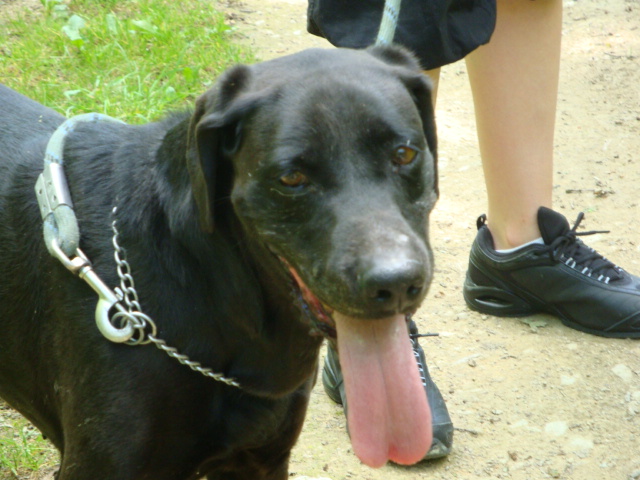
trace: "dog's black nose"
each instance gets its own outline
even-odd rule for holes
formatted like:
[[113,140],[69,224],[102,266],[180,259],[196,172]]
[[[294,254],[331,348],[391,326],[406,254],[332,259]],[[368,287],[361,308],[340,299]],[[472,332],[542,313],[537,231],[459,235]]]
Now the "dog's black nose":
[[377,262],[361,274],[361,287],[371,307],[404,312],[417,308],[422,298],[426,280],[426,271],[422,262],[403,259],[402,261]]

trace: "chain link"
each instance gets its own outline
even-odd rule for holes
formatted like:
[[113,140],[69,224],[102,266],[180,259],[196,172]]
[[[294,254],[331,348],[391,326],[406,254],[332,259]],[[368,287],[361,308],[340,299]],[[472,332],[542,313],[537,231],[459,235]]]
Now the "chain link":
[[152,343],[159,349],[178,362],[207,377],[237,388],[241,388],[240,384],[233,378],[226,377],[220,373],[213,372],[210,368],[204,367],[198,362],[190,359],[187,355],[179,353],[177,349],[168,345],[165,341],[157,337],[157,327],[151,318],[142,312],[130,266],[126,259],[126,250],[118,242],[119,233],[116,226],[116,219],[117,207],[114,207],[112,212],[114,219],[111,226],[113,233],[112,243],[114,248],[114,256],[117,266],[117,273],[120,279],[120,286],[115,291],[120,300],[127,306],[127,312],[117,312],[110,318],[114,324],[130,323],[137,333],[127,344],[133,345],[142,345]]

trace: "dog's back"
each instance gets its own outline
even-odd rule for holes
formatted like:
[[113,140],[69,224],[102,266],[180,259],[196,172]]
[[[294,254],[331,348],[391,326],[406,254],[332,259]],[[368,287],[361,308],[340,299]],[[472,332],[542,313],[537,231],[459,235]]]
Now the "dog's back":
[[[0,227],[5,229],[5,234],[1,236],[2,242],[0,249],[5,260],[0,260],[0,265],[17,254],[9,240],[9,233],[14,229],[9,227],[17,224],[15,220],[30,221],[33,216],[29,207],[34,205],[35,198],[25,186],[30,185],[32,193],[37,176],[42,171],[44,152],[48,139],[58,126],[64,121],[64,117],[52,110],[24,96],[5,86],[0,85]],[[16,239],[19,249],[29,249],[28,238]],[[0,287],[0,297],[2,293],[2,287]],[[6,272],[4,267],[1,271]]]
[[57,126],[64,122],[64,117],[52,110],[28,98],[5,86],[0,84],[0,185],[5,184],[11,167],[19,162],[24,163],[25,157],[39,154],[38,148],[42,148]]

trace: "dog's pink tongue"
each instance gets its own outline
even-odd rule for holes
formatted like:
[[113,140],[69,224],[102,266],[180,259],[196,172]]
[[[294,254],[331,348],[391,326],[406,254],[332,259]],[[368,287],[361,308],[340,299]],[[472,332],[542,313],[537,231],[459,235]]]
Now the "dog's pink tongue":
[[432,444],[432,428],[430,411],[409,338],[404,314],[380,320],[365,320],[348,317],[335,312],[333,316],[336,323],[339,355],[345,384],[348,407],[348,425],[354,452],[364,464],[373,467],[381,467],[389,460],[399,464],[411,464],[420,461]]

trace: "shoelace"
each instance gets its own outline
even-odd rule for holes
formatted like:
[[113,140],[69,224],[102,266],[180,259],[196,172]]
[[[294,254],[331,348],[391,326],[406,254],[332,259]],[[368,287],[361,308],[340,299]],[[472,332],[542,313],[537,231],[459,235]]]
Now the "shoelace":
[[435,336],[439,336],[439,333],[419,333],[417,326],[415,322],[412,318],[412,314],[407,314],[406,319],[408,323],[409,331],[409,335],[410,339],[414,340],[419,338]]
[[414,339],[426,337],[440,336],[440,334],[438,333],[426,333],[422,334],[418,333],[410,333],[409,337],[412,339]]
[[556,238],[548,247],[549,254],[551,259],[556,262],[562,262],[586,275],[608,283],[622,278],[622,269],[585,244],[577,237],[610,232],[605,230],[601,231],[593,230],[595,231],[579,232],[576,231],[584,217],[584,213],[580,212],[575,223],[572,228],[565,233]]
[[411,340],[413,353],[418,367],[421,383],[426,387],[427,380],[426,379],[426,373],[420,356],[418,338],[429,336],[438,336],[439,334],[435,333],[419,334],[417,326],[413,320],[409,319],[408,322],[409,330],[410,334],[409,335]]

